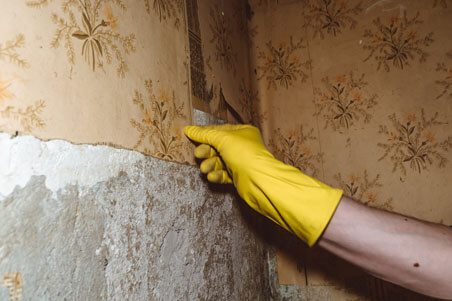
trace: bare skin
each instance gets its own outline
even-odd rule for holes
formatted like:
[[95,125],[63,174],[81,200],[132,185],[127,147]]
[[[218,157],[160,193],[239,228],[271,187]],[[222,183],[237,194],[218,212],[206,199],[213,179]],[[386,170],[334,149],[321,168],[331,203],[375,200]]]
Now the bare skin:
[[437,298],[452,300],[452,228],[441,225],[426,222],[362,205],[350,198],[343,196],[335,213],[318,244],[323,248],[336,255],[362,268],[369,273],[377,277],[399,285],[416,292]]

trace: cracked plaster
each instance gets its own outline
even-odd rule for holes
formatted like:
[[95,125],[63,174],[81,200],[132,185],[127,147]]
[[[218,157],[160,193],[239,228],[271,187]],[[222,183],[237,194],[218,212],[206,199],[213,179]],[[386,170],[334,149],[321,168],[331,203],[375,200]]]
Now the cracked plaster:
[[[197,168],[147,157],[135,152],[103,146],[74,145],[63,141],[42,142],[32,137],[11,137],[0,134],[2,199],[0,203],[0,242],[0,275],[9,272],[19,272],[23,280],[23,300],[269,300],[269,287],[264,257],[265,249],[258,237],[249,211],[234,194],[207,185],[200,176]],[[0,300],[8,300],[6,288],[0,287]]]

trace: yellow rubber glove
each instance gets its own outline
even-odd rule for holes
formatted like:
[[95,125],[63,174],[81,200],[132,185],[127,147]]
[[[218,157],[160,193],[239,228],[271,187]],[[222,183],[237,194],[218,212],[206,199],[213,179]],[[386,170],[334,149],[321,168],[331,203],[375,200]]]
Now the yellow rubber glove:
[[237,189],[239,194],[252,208],[302,239],[310,246],[314,245],[325,229],[335,210],[342,195],[342,190],[333,188],[317,180],[306,175],[299,170],[276,159],[265,147],[258,128],[248,125],[221,125],[219,126],[187,126],[184,130],[186,135],[192,140],[202,144],[195,149],[195,157],[203,159],[200,168],[203,173],[207,173],[208,180],[217,183],[233,183]]

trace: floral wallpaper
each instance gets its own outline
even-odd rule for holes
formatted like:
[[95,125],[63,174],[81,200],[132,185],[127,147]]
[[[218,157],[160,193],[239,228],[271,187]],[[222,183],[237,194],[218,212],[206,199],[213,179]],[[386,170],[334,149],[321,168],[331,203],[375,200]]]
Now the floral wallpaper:
[[[78,1],[67,0],[62,2],[62,11],[61,15],[56,12],[51,12],[51,20],[54,24],[56,28],[52,40],[50,44],[52,48],[64,47],[69,65],[76,65],[76,57],[82,58],[94,71],[98,68],[103,69],[105,64],[109,64],[116,63],[116,73],[123,78],[128,70],[128,66],[124,57],[135,50],[135,34],[122,34],[117,31],[119,20],[114,14],[113,10],[108,0],[100,1]],[[30,0],[26,2],[29,7],[40,8],[46,7],[50,0],[45,1],[41,0],[35,1]],[[125,4],[120,1],[115,2],[111,1],[120,10],[126,10]],[[81,44],[81,52],[77,55],[74,46],[78,39]]]
[[404,175],[407,175],[407,168],[420,173],[436,163],[438,168],[445,168],[448,162],[447,153],[452,146],[452,135],[446,137],[442,140],[438,141],[435,135],[435,127],[447,125],[447,122],[438,120],[438,111],[432,118],[427,118],[422,108],[418,118],[415,113],[409,114],[402,120],[395,115],[397,114],[392,114],[387,118],[390,120],[392,131],[385,125],[381,125],[379,133],[386,135],[386,143],[381,142],[377,144],[384,152],[378,160],[382,160],[388,157],[393,163],[393,173],[398,171]]
[[306,7],[301,11],[304,15],[304,26],[309,29],[310,32],[314,38],[318,36],[323,39],[327,36],[335,36],[348,29],[354,29],[357,24],[356,16],[363,11],[362,4],[361,2],[350,3],[347,1],[342,1],[320,0],[321,1],[311,0],[306,3]]
[[151,80],[146,80],[144,85],[146,92],[146,96],[137,90],[135,90],[133,101],[141,112],[140,119],[130,119],[131,126],[138,131],[139,136],[133,148],[136,149],[142,149],[145,154],[152,154],[160,158],[175,161],[179,158],[183,157],[183,153],[189,151],[186,141],[182,141],[181,134],[173,134],[171,130],[171,125],[178,119],[186,120],[187,116],[184,113],[184,103],[177,105],[178,101],[175,98],[174,92],[171,94],[164,90],[159,91],[157,95],[155,91]]
[[383,67],[385,71],[390,71],[391,67],[402,69],[407,66],[413,61],[417,59],[419,64],[426,61],[428,54],[427,49],[433,42],[433,31],[426,34],[421,34],[418,30],[423,22],[420,18],[419,10],[411,19],[407,15],[407,11],[404,10],[402,15],[392,16],[389,20],[381,21],[379,17],[373,20],[372,25],[372,29],[366,29],[363,36],[365,39],[362,47],[368,51],[368,55],[364,60],[374,59],[377,63],[377,70]]
[[[251,0],[252,17],[248,25],[250,38],[251,86],[256,92],[260,113],[268,116],[260,125],[268,145],[278,158],[334,186],[343,188],[345,193],[360,200],[365,204],[435,222],[452,225],[452,209],[449,198],[450,194],[452,144],[452,40],[449,35],[452,24],[452,1],[402,1],[281,0],[269,1]],[[304,257],[290,260],[286,250],[282,248],[276,252],[281,299],[305,296],[310,300],[425,300],[421,296],[410,294],[397,287],[371,277],[346,264],[340,264],[328,254],[318,255],[319,250],[300,250]],[[325,269],[321,262],[331,262],[329,269]]]
[[306,47],[301,39],[295,42],[291,36],[288,42],[284,41],[277,46],[272,45],[272,41],[266,42],[266,51],[263,51],[258,54],[258,57],[263,63],[257,67],[260,72],[258,79],[264,79],[267,81],[268,87],[275,88],[282,87],[287,89],[297,81],[305,82],[307,80],[308,76],[305,70],[309,68],[310,61],[300,61],[300,55],[296,53]]
[[[6,125],[13,125],[21,127],[27,132],[30,132],[34,129],[39,128],[43,128],[46,124],[41,115],[46,105],[45,100],[37,100],[26,106],[22,107],[15,105],[17,101],[16,96],[12,91],[15,88],[20,85],[20,79],[16,76],[12,74],[7,76],[10,78],[0,78],[0,105],[2,105],[0,112],[0,117],[3,121],[0,121],[0,130],[6,127]],[[23,34],[19,33],[13,38],[0,43],[0,62],[6,65],[4,69],[9,68],[18,71],[29,68],[30,66],[29,62],[20,54],[20,49],[25,47],[25,38]],[[6,76],[2,74],[1,76]]]
[[358,77],[354,76],[352,71],[348,74],[343,74],[336,76],[334,80],[330,80],[327,76],[322,79],[323,88],[314,88],[315,100],[318,110],[315,115],[320,115],[325,122],[325,128],[329,127],[334,130],[338,131],[351,128],[357,123],[369,123],[372,117],[370,112],[373,107],[377,105],[377,94],[372,94],[365,89],[368,84],[365,80],[365,73]]
[[[229,1],[169,0],[19,0],[2,3],[0,23],[0,131],[14,135],[31,134],[43,139],[63,139],[76,143],[107,144],[117,147],[135,150],[170,161],[193,164],[191,145],[182,132],[183,126],[193,122],[193,109],[205,112],[225,121],[251,123],[261,128],[266,143],[278,158],[331,185],[343,188],[347,194],[369,205],[452,226],[452,208],[448,199],[450,194],[452,141],[452,41],[450,34],[452,19],[452,0],[400,0],[388,1],[366,0],[233,0]],[[405,296],[400,289],[366,275],[345,264],[336,265],[337,260],[327,254],[315,255],[308,250],[302,264],[293,263],[279,250],[279,277],[283,284],[309,291],[311,300],[325,300],[324,296],[337,300],[387,299]],[[20,294],[20,276],[11,275],[4,282],[13,295]],[[319,261],[332,262],[333,268],[326,272],[318,265]],[[351,282],[363,284],[359,293],[346,285]],[[346,281],[337,281],[333,274],[340,275]],[[284,273],[299,276],[286,278]],[[22,24],[19,28],[9,24]]]
[[[182,138],[182,126],[190,123],[191,113],[188,74],[189,70],[188,45],[186,38],[185,0],[162,1],[152,0],[21,0],[2,3],[0,34],[0,130],[16,134],[32,134],[44,139],[64,139],[77,143],[107,144],[128,149],[133,149],[168,160],[193,163],[188,141]],[[8,26],[8,24],[24,24],[19,27]]]
[[[191,145],[182,133],[183,126],[192,123],[192,109],[198,109],[228,122],[259,122],[267,117],[259,112],[257,90],[251,86],[250,79],[247,20],[250,9],[245,1],[149,0],[21,0],[7,2],[2,6],[0,36],[0,130],[14,134],[32,134],[43,139],[63,139],[76,143],[108,144],[117,147],[132,149],[167,160],[193,164]],[[18,30],[5,24],[26,24]],[[296,55],[290,55],[290,59],[296,60]],[[296,65],[294,72],[301,74]]]

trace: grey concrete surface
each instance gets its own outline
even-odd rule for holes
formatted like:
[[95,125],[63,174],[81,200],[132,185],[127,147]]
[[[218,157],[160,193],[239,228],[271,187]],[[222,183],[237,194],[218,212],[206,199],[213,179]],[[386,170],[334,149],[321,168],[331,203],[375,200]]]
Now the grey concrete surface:
[[[232,193],[216,190],[204,182],[196,167],[172,163],[145,156],[135,152],[104,146],[73,145],[64,141],[43,142],[31,137],[12,138],[2,133],[0,140],[3,157],[0,161],[0,278],[8,273],[17,273],[21,276],[20,290],[21,300],[269,300],[270,296],[264,248],[257,236],[247,208],[243,207]],[[0,283],[0,300],[9,300],[11,292]],[[24,155],[33,156],[33,160],[28,160]]]

